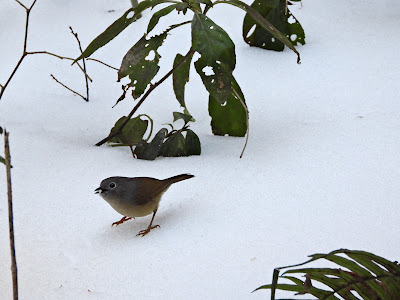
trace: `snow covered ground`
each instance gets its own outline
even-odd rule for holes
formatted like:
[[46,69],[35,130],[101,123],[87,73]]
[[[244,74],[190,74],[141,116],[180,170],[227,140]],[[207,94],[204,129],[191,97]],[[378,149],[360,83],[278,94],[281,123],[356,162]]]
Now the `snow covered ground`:
[[[400,5],[396,0],[371,1],[342,0],[304,1],[302,7],[298,4],[291,10],[305,28],[307,45],[299,48],[303,63],[297,66],[295,55],[289,50],[279,53],[248,47],[241,39],[241,24],[244,13],[237,8],[220,5],[211,10],[209,16],[229,33],[236,45],[237,67],[234,73],[245,94],[250,113],[250,138],[244,158],[238,159],[245,139],[212,136],[207,109],[208,96],[197,74],[192,71],[186,94],[189,110],[197,120],[192,127],[202,141],[202,155],[184,158],[159,158],[152,162],[132,159],[129,149],[92,146],[107,135],[114,122],[133,107],[132,101],[128,99],[111,109],[121,91],[114,71],[92,62],[87,63],[93,80],[90,103],[86,103],[53,81],[50,73],[72,88],[84,92],[83,74],[69,63],[46,55],[27,56],[0,102],[0,124],[10,132],[16,244],[21,299],[267,299],[269,291],[250,292],[260,285],[271,282],[273,268],[305,261],[307,255],[341,248],[358,249],[372,252],[392,260],[399,260],[400,236],[400,51],[399,27]],[[44,50],[72,57],[78,57],[76,42],[67,27],[72,26],[85,46],[128,8],[129,1],[84,1],[38,0],[32,12],[28,47],[29,51]],[[112,229],[110,225],[121,218],[103,199],[93,193],[102,179],[114,175],[164,178],[182,173],[192,173],[196,178],[176,184],[165,194],[155,221],[160,226],[142,239],[135,234],[147,226],[151,216],[130,221]],[[0,83],[4,83],[18,60],[22,47],[25,12],[15,1],[1,0],[0,8]],[[10,299],[12,290],[10,267],[5,176],[2,170],[0,179],[0,299]],[[92,56],[118,67],[124,54],[143,35],[151,14],[147,10],[143,17],[112,42]],[[138,111],[150,115],[156,122],[156,129],[172,121],[172,111],[180,110],[169,80],[157,89]],[[177,52],[184,53],[189,49],[188,27],[172,32],[160,50],[163,62],[158,78],[168,71]],[[191,18],[173,13],[158,25],[159,31],[169,23],[179,22]],[[279,293],[283,298],[292,294]]]

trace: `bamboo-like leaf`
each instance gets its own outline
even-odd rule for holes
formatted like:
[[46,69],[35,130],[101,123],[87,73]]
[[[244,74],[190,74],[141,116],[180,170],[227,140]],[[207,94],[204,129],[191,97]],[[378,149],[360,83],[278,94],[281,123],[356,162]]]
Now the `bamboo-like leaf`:
[[192,22],[192,48],[202,55],[195,63],[195,67],[197,72],[201,77],[204,84],[209,93],[221,104],[225,103],[231,92],[232,73],[235,67],[236,61],[235,50],[235,46],[227,33],[209,18],[202,14],[195,13]]
[[118,35],[133,22],[137,19],[136,18],[140,13],[149,8],[152,8],[159,4],[171,2],[170,0],[144,0],[138,4],[135,8],[131,8],[126,11],[123,15],[112,24],[102,33],[93,40],[83,52],[74,62],[76,62],[83,58],[87,58],[96,51],[108,43]]
[[[174,72],[172,76],[173,76],[173,87],[175,95],[177,99],[181,106],[186,108],[185,99],[184,94],[185,96],[185,86],[186,84],[189,80],[191,61],[193,55],[192,53],[185,61],[185,62],[180,65]],[[175,58],[174,61],[173,65],[174,67],[182,60],[184,56],[178,53]]]
[[165,16],[172,12],[176,8],[176,4],[174,4],[164,8],[153,14],[149,22],[147,29],[147,33],[148,33],[156,26],[160,19],[160,18]]
[[[337,299],[336,294],[345,299],[358,299],[355,292],[364,299],[380,299],[384,300],[397,299],[400,294],[400,268],[398,263],[387,260],[374,254],[363,251],[353,251],[345,249],[340,249],[327,254],[314,254],[310,260],[304,263],[284,268],[291,268],[280,277],[290,280],[297,285],[303,287],[303,291],[299,291],[299,294],[311,294],[315,296],[319,299]],[[309,268],[293,269],[294,267],[306,264],[319,259],[325,259],[349,270],[330,268]],[[305,274],[310,283],[306,284],[296,277],[284,275],[286,274]],[[333,290],[330,291],[315,288],[310,281],[322,283]],[[273,288],[273,285],[266,285],[259,288]],[[350,259],[339,256],[343,254],[347,255]],[[276,270],[283,269],[279,268],[274,270],[274,277]]]

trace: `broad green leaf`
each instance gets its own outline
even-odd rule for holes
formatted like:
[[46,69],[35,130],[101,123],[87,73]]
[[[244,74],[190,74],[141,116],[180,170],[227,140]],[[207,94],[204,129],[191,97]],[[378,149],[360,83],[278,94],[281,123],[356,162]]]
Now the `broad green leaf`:
[[[173,76],[173,88],[177,99],[181,106],[186,108],[184,94],[185,96],[185,86],[189,79],[191,60],[193,56],[193,54],[192,53],[185,61],[185,62],[180,65],[174,72],[172,76]],[[178,53],[175,58],[174,61],[173,65],[174,67],[182,60],[184,56]]]
[[232,73],[236,63],[235,48],[234,44],[226,32],[209,18],[202,14],[195,13],[192,22],[192,46],[194,50],[198,52],[201,56],[195,63],[195,67],[197,72],[201,77],[204,84],[209,93],[221,104],[225,103],[231,92]]
[[118,19],[112,24],[102,33],[93,40],[84,51],[74,62],[76,62],[83,58],[87,58],[96,51],[108,43],[118,35],[133,22],[137,19],[136,18],[140,13],[149,8],[152,8],[159,4],[171,2],[170,0],[144,0],[139,3],[135,8],[131,8],[126,11],[123,16]]
[[261,15],[253,8],[245,3],[239,0],[218,0],[218,3],[227,3],[238,7],[242,9],[248,13],[259,25],[270,33],[274,36],[274,38],[278,39],[289,48],[296,53],[297,57],[297,63],[300,64],[301,62],[300,55],[289,39],[282,33],[278,30],[267,20]]
[[161,147],[160,154],[160,156],[169,157],[177,157],[184,156],[186,155],[185,146],[185,139],[181,132],[179,131],[178,131],[173,134],[165,141]]
[[118,74],[118,80],[129,75],[131,82],[128,84],[134,88],[132,94],[135,99],[142,95],[148,85],[157,73],[160,68],[158,64],[160,56],[157,50],[162,44],[164,40],[167,36],[167,32],[162,33],[164,34],[154,36],[149,39],[144,36],[129,50],[123,59]]
[[222,105],[213,97],[210,94],[209,101],[209,113],[212,119],[211,124],[213,134],[222,136],[227,134],[231,136],[237,136],[241,137],[246,135],[247,129],[247,120],[246,111],[242,104],[245,100],[242,91],[233,76],[232,78],[232,90],[226,102]]
[[200,155],[201,153],[201,147],[200,140],[198,137],[192,130],[188,129],[186,132],[185,144],[186,148],[186,154],[187,156],[194,155]]
[[[286,0],[255,0],[251,6],[256,11],[287,37],[293,45],[305,44],[305,36],[303,28],[296,18],[291,14],[290,10],[286,8]],[[283,43],[277,39],[269,32],[262,27],[247,13],[243,23],[243,39],[251,46],[259,47],[265,49],[279,51],[283,51],[284,47]]]
[[194,120],[190,114],[186,114],[178,112],[173,112],[174,122],[180,119],[182,119],[184,121],[185,125],[189,122]]
[[155,135],[155,136],[151,142],[147,143],[143,140],[140,141],[136,147],[134,151],[134,153],[138,159],[153,160],[159,155],[162,144],[165,138],[168,133],[167,129],[163,128]]
[[147,33],[149,33],[158,23],[161,17],[163,17],[167,15],[172,12],[176,8],[176,4],[173,4],[162,9],[155,13],[154,13],[149,22],[147,29]]
[[[122,130],[122,133],[111,139],[108,143],[114,143],[133,146],[137,144],[141,140],[147,129],[148,124],[148,120],[142,120],[139,116],[129,120],[128,122]],[[114,126],[111,130],[111,133],[113,133],[120,128],[121,124],[125,121],[127,117],[123,116],[116,122]]]

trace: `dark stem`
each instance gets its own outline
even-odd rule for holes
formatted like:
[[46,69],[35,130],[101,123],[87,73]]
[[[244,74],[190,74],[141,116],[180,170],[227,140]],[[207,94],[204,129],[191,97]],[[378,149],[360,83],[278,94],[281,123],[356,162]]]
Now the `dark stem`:
[[[85,58],[83,58],[83,68],[85,77],[86,89],[86,101],[89,102],[89,86],[87,74],[86,65],[85,61],[86,62]],[[79,48],[82,54],[83,52],[80,41],[78,37],[78,34],[74,32],[71,26],[69,27],[72,33],[76,39],[78,43]]]
[[100,146],[114,137],[120,134],[121,134],[122,130],[126,125],[129,121],[133,115],[144,101],[155,88],[156,88],[162,83],[170,76],[185,62],[188,57],[192,55],[195,52],[192,47],[188,52],[177,65],[172,68],[168,73],[157,82],[154,84],[150,84],[150,88],[147,91],[142,97],[136,105],[129,114],[125,120],[117,130],[112,133],[110,133],[107,137],[95,144],[96,146]]
[[79,96],[84,100],[87,102],[88,102],[88,99],[84,97],[84,96],[68,87],[59,81],[51,74],[49,75],[58,83],[62,86],[70,91],[75,94]]
[[8,208],[9,220],[9,233],[10,245],[11,261],[11,265],[13,288],[13,299],[16,300],[18,299],[18,286],[17,269],[17,265],[15,251],[14,231],[13,218],[12,196],[11,179],[11,160],[9,144],[9,133],[6,131],[4,131],[5,155],[6,170],[7,182]]

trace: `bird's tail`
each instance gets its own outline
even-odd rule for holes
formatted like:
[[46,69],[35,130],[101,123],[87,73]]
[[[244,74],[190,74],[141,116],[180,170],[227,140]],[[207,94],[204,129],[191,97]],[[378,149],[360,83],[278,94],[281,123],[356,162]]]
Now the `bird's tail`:
[[194,175],[188,174],[180,174],[182,175],[178,175],[165,179],[165,181],[167,181],[171,184],[194,177]]

